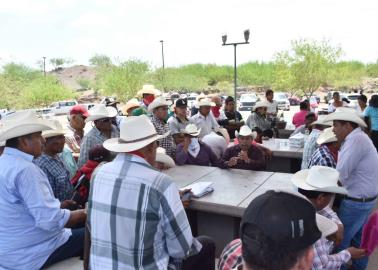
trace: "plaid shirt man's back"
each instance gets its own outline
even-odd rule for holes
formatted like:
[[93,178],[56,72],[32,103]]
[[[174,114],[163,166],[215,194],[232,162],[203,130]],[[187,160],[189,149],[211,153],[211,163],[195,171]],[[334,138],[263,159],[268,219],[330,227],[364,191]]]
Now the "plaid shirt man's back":
[[[166,150],[166,154],[174,158],[175,156],[175,151],[176,149],[175,144],[173,138],[171,134],[168,135],[168,136],[160,140],[159,141],[159,146],[160,146]],[[156,131],[159,135],[162,135],[170,131],[169,126],[168,124],[162,121],[153,115],[151,117],[151,121],[155,127]]]
[[199,251],[201,246],[192,236],[191,230],[176,187],[168,176],[155,170],[143,159],[137,156],[125,154],[118,154],[115,160],[102,166],[92,180],[89,202],[89,209],[88,218],[91,229],[91,244],[90,269],[167,269],[169,261],[173,258],[180,261],[195,252]]

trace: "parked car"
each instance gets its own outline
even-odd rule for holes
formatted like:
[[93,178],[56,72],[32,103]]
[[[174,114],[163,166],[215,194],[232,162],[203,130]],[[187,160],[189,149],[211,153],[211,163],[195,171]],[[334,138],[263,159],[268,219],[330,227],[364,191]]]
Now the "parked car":
[[356,93],[347,95],[347,99],[350,101],[349,106],[350,107],[354,107],[355,109],[358,105],[358,96],[359,98],[360,94],[354,94]]
[[289,111],[290,109],[290,103],[288,97],[286,93],[278,92],[276,93],[274,93],[274,97],[273,99],[277,102],[278,106],[278,109],[282,110],[286,110]]
[[75,100],[71,100],[69,101],[61,101],[52,103],[50,107],[51,111],[54,115],[57,115],[68,114],[72,107],[73,107],[79,103]]
[[258,100],[259,102],[259,99],[255,93],[250,93],[248,94],[243,94],[240,96],[240,100],[239,111],[251,111],[255,105]]
[[297,96],[293,96],[288,98],[289,100],[289,102],[291,106],[295,106],[300,105],[301,100]]
[[190,108],[194,106],[196,101],[196,99],[198,95],[197,93],[191,93],[187,98],[188,104],[188,108]]

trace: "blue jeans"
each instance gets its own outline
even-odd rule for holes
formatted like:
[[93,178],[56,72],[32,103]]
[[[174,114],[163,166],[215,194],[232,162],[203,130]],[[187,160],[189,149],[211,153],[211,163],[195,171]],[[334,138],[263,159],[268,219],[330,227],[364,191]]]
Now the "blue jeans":
[[69,258],[74,257],[81,256],[83,255],[84,235],[84,228],[79,228],[75,229],[72,229],[72,234],[69,238],[66,243],[65,243],[53,252],[49,257],[45,263],[42,268],[44,268],[51,265]]
[[[342,242],[338,249],[343,250],[351,246],[360,247],[363,227],[376,204],[376,200],[369,202],[359,202],[343,199],[339,208],[338,215],[340,219],[344,226],[344,237]],[[366,269],[368,262],[368,257],[356,260],[352,260],[353,266],[355,270],[361,270]],[[347,269],[345,265],[340,269]]]

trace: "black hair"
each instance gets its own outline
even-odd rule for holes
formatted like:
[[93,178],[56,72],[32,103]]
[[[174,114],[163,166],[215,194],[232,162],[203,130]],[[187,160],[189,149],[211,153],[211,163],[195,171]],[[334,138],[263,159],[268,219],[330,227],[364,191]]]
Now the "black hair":
[[232,96],[228,96],[225,100],[225,102],[226,106],[229,102],[234,102],[235,101],[233,97]]
[[336,95],[340,96],[340,93],[336,91],[336,92],[333,93],[332,97],[335,97]]
[[263,231],[255,225],[251,224],[246,224],[243,228],[243,232],[241,236],[242,244],[242,256],[244,261],[251,269],[258,270],[289,270],[296,264],[299,259],[303,257],[311,246],[297,251],[289,251],[285,249],[277,247],[270,237],[265,235]]
[[359,95],[357,99],[363,101],[361,102],[367,103],[367,99],[366,95],[361,94],[360,97]]
[[343,100],[341,101],[343,101],[349,104],[351,102],[345,97],[341,99]]
[[308,102],[309,101],[305,100],[301,102],[300,103],[300,110],[303,110],[308,108]]
[[372,95],[369,102],[369,106],[373,107],[378,108],[378,95]]
[[333,193],[326,192],[320,191],[306,190],[299,188],[298,187],[298,192],[303,195],[309,199],[317,199],[320,195],[324,194],[325,195],[333,195]]
[[267,96],[271,94],[274,94],[273,90],[269,89],[268,89],[265,94]]

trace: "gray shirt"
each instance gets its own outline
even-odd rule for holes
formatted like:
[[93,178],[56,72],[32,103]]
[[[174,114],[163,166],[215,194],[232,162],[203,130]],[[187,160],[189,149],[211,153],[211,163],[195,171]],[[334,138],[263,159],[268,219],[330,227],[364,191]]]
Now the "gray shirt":
[[169,126],[170,132],[171,130],[171,135],[174,135],[182,132],[183,128],[184,130],[188,124],[192,122],[188,119],[185,121],[183,121],[179,119],[175,116],[171,116],[168,120],[167,122]]

